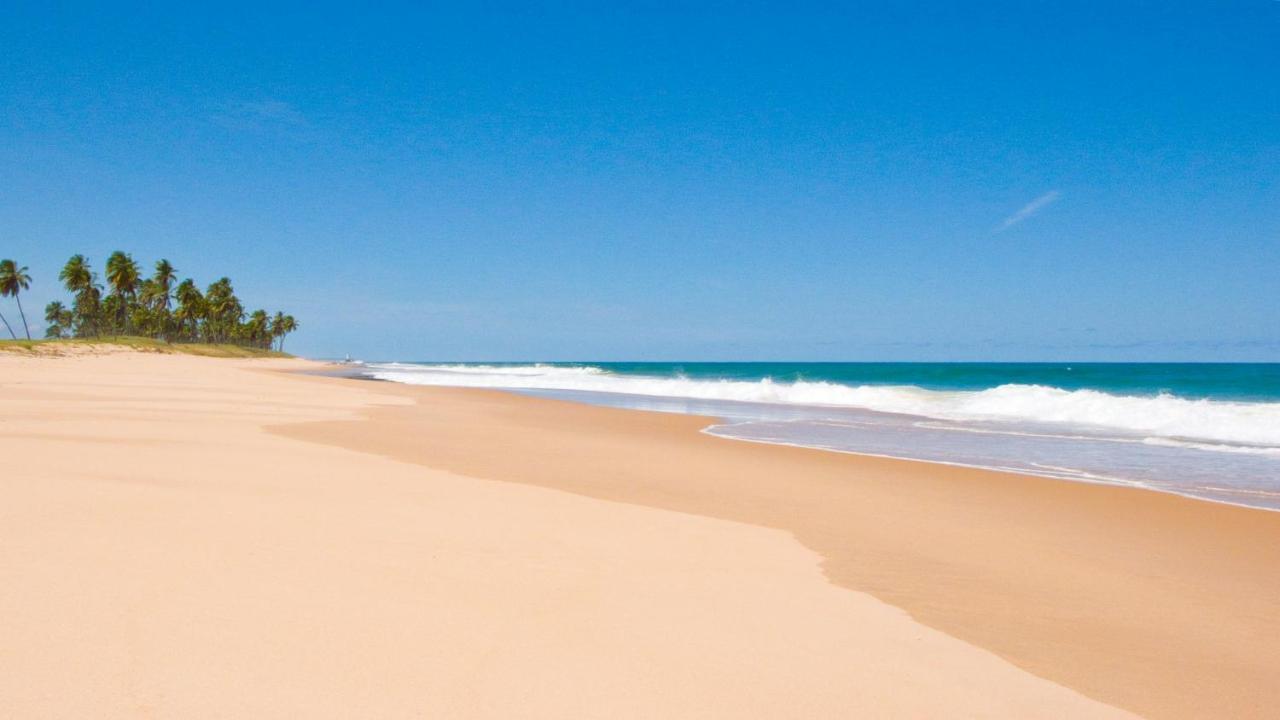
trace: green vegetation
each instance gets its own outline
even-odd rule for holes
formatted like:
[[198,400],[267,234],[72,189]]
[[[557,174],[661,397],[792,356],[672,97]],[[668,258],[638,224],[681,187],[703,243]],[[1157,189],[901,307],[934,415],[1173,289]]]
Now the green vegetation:
[[[20,292],[29,288],[31,279],[25,266],[18,268],[13,260],[9,259],[0,260],[0,297],[13,297],[17,303],[27,339],[30,340],[30,333],[19,296]],[[6,319],[4,323],[13,338],[17,339]]]
[[126,336],[114,338],[84,339],[0,340],[0,352],[21,352],[42,355],[74,354],[78,350],[93,350],[97,348],[126,348],[134,351],[232,358],[289,357],[286,353],[274,350],[230,344],[200,343],[172,343],[151,338]]
[[[72,255],[57,276],[72,297],[71,307],[57,300],[45,306],[46,340],[107,341],[150,350],[174,344],[184,345],[183,353],[233,355],[230,348],[258,351],[254,355],[272,351],[283,352],[284,338],[299,327],[294,318],[279,311],[272,317],[264,309],[247,313],[226,276],[209,285],[203,294],[192,279],[177,280],[177,269],[165,258],[156,262],[151,277],[144,277],[136,261],[128,254],[118,250],[109,257],[105,266],[107,286],[103,288],[84,255]],[[26,267],[19,268],[13,260],[1,260],[0,265],[0,297],[12,297],[17,304],[29,345],[31,338],[19,294],[30,287],[31,279]],[[11,336],[10,347],[25,346],[1,313],[0,318]],[[209,353],[196,348],[221,349]]]

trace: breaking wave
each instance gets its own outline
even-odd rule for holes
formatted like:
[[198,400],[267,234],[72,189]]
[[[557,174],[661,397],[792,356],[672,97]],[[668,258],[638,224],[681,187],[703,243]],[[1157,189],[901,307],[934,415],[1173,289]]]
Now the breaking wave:
[[1071,390],[1039,385],[1009,384],[977,391],[941,391],[912,386],[856,385],[812,381],[776,382],[767,378],[758,381],[616,374],[593,366],[515,365],[424,365],[391,363],[367,365],[370,376],[384,380],[421,385],[532,390],[558,390],[824,407],[844,407],[954,421],[1008,422],[1064,425],[1116,432],[1155,444],[1178,444],[1238,452],[1242,450],[1269,454],[1280,451],[1280,403],[1189,399],[1167,394],[1149,396],[1117,395],[1089,389]]

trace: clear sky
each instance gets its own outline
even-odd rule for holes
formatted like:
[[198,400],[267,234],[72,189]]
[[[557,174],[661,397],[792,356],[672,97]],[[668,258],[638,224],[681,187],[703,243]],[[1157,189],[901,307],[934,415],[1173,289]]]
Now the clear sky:
[[1136,2],[1050,2],[717,3],[676,10],[676,3],[443,4],[362,9],[354,5],[151,7],[6,2],[0,5],[0,253],[32,268],[28,315],[60,298],[56,271],[71,253],[85,252],[98,268],[117,247],[148,263],[163,255],[202,285],[228,274],[248,306],[290,310],[303,325],[287,348],[312,355],[399,359],[1111,359],[1280,360],[1280,1]]

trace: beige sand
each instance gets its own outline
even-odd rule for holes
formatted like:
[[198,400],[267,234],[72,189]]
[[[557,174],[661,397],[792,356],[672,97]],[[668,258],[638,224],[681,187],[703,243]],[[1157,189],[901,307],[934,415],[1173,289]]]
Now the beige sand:
[[[267,426],[324,421],[348,423],[370,407],[410,410],[410,401],[377,384],[267,373],[302,363],[126,354],[55,359],[0,359],[0,692],[0,717],[25,718],[786,717],[1122,717],[1127,715],[935,630],[871,596],[834,586],[821,574],[819,555],[779,530],[462,475],[263,431]],[[511,445],[466,442],[471,451],[515,461]],[[554,463],[555,451],[520,461]],[[655,459],[653,469],[692,472]]]
[[872,593],[938,630],[996,652],[1022,668],[1120,707],[1158,718],[1276,718],[1280,710],[1280,513],[1226,506],[1145,491],[725,440],[698,433],[708,419],[597,408],[486,391],[417,388],[381,383],[383,391],[421,403],[373,410],[370,421],[308,424],[281,430],[293,436],[360,448],[473,476],[497,478],[563,489],[591,496],[783,529],[822,555],[827,576],[841,586]]

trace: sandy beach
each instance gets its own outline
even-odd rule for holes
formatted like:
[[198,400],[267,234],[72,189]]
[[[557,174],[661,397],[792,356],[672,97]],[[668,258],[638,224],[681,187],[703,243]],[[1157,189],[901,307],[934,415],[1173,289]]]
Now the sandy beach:
[[122,352],[55,358],[0,354],[0,493],[0,718],[700,717],[1264,718],[1280,705],[1280,515],[1134,490],[725,440],[700,433],[708,419],[599,408],[488,391],[434,389],[298,374],[317,365],[299,360],[239,360]]

